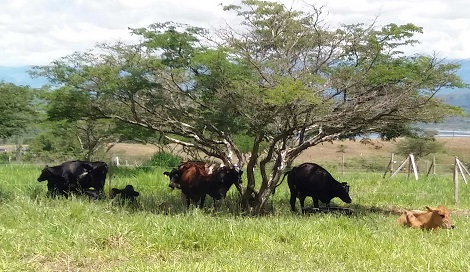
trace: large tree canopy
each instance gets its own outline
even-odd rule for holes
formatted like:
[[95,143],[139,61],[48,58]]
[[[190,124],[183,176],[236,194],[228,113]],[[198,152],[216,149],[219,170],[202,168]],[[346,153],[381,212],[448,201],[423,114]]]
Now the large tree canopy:
[[[201,151],[228,164],[246,165],[248,181],[245,196],[256,195],[254,213],[259,213],[278,182],[283,170],[305,149],[326,141],[377,133],[388,139],[405,134],[413,122],[436,122],[461,111],[435,99],[435,94],[443,87],[460,87],[464,85],[455,74],[458,65],[444,62],[435,56],[407,55],[400,50],[417,42],[412,37],[423,30],[413,24],[377,26],[359,24],[330,28],[323,21],[322,9],[311,7],[302,11],[291,10],[278,3],[252,0],[245,0],[238,6],[225,6],[226,12],[235,12],[242,20],[242,25],[236,28],[225,27],[215,34],[203,29],[171,22],[154,24],[146,28],[132,29],[133,34],[140,36],[141,43],[129,45],[120,43],[112,45],[103,44],[88,52],[74,54],[55,61],[48,66],[37,68],[36,72],[63,86],[73,88],[79,98],[85,97],[92,106],[87,112],[87,118],[107,118],[157,132],[168,141]],[[256,165],[261,173],[261,181],[257,183],[253,170]],[[247,141],[250,143],[249,156],[244,156]],[[243,138],[244,151],[239,147],[239,138]]]
[[23,133],[28,126],[33,122],[36,115],[33,104],[33,92],[28,86],[17,86],[10,83],[0,82],[0,138],[6,138]]

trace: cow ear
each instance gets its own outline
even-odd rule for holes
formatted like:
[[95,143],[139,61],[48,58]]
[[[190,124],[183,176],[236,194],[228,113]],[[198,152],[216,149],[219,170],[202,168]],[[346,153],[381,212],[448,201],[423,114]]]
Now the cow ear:
[[428,206],[424,207],[428,210],[427,211],[431,212],[435,211]]

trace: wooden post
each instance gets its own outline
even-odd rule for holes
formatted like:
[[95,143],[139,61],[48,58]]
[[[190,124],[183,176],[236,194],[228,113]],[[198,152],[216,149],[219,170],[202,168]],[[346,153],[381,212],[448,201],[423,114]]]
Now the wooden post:
[[458,202],[458,192],[459,190],[458,185],[459,187],[458,178],[458,168],[457,163],[458,159],[459,158],[455,157],[454,166],[453,178],[454,182],[454,201],[457,206]]
[[430,176],[428,175],[431,173],[431,169],[433,171],[433,175],[437,174],[435,172],[435,157],[433,157],[433,159],[431,163],[431,165],[428,169],[426,176]]
[[408,169],[407,178],[410,179],[412,165],[411,162],[411,158],[412,157],[408,156]]
[[405,159],[401,165],[396,169],[398,170],[394,170],[396,171],[389,177],[392,177],[402,169],[406,164],[408,160],[408,159],[409,158]]
[[111,196],[112,182],[113,171],[114,165],[114,160],[113,155],[111,155],[110,164],[109,162],[108,177],[108,196]]
[[457,165],[463,180],[466,185],[467,183],[467,182],[463,169],[465,169],[465,167],[462,167],[462,164],[458,158],[456,159]]
[[[383,178],[385,178],[389,170],[390,166],[390,164],[393,162],[391,161],[390,161],[387,166],[385,172],[383,176]],[[392,172],[391,173],[392,175]]]
[[415,161],[414,156],[415,155],[411,154],[409,156],[413,171],[415,178],[416,181],[418,181],[419,177],[418,178],[418,173],[417,166]]
[[345,160],[344,153],[342,153],[342,175],[344,178],[344,166]]
[[394,153],[391,153],[390,168],[390,172],[393,173],[393,169],[394,159]]
[[385,178],[389,170],[392,176],[393,171],[394,155],[394,153],[391,153],[391,158],[386,168],[385,172],[383,176],[383,178]]

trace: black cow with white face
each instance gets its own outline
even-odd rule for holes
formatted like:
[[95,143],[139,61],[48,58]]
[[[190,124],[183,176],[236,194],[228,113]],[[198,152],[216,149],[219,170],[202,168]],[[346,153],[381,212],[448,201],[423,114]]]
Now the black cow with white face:
[[107,163],[102,162],[68,161],[59,165],[50,167],[46,166],[42,171],[38,179],[39,182],[47,180],[48,195],[53,196],[61,195],[67,197],[72,193],[86,194],[92,197],[101,196],[103,193],[105,180],[108,169]]
[[351,203],[352,201],[349,195],[349,185],[345,182],[341,183],[334,179],[329,172],[317,164],[313,163],[304,163],[295,167],[294,167],[289,171],[285,173],[281,181],[281,184],[287,174],[288,178],[288,184],[290,191],[290,203],[292,211],[296,211],[296,198],[299,198],[301,206],[302,212],[304,212],[304,201],[307,196],[311,196],[313,200],[315,208],[319,208],[319,201],[324,202],[328,208],[331,199],[338,197],[346,203]]

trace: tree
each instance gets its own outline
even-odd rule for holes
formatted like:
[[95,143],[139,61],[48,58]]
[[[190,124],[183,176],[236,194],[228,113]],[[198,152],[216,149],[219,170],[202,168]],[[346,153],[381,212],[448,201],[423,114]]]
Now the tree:
[[[72,132],[70,135],[75,139],[69,143],[76,146],[72,149],[80,150],[80,152],[72,152],[72,154],[85,160],[90,161],[95,157],[100,155],[99,151],[107,151],[117,143],[123,140],[131,140],[135,142],[148,142],[146,141],[159,142],[152,138],[156,135],[148,130],[121,122],[115,122],[109,119],[99,118],[95,118],[96,113],[92,104],[94,100],[92,96],[73,87],[73,85],[67,85],[43,93],[42,97],[46,102],[45,108],[47,117],[45,121],[50,123],[48,127],[52,130],[59,128],[61,133]],[[61,147],[57,145],[57,149],[50,150],[38,148],[34,150],[39,153],[46,152],[46,157],[51,157],[55,151],[60,158]],[[56,131],[44,132],[36,143],[43,141],[47,133],[47,139],[53,139],[57,133]]]
[[406,156],[412,154],[418,159],[425,156],[442,151],[444,143],[439,142],[433,137],[438,133],[431,131],[423,131],[419,130],[413,131],[403,139],[397,142],[396,147],[396,153]]
[[[240,6],[226,6],[225,10],[236,13],[243,19],[242,28],[225,28],[214,35],[203,29],[175,23],[157,23],[145,28],[131,30],[143,42],[133,45],[98,45],[96,52],[77,53],[53,62],[50,66],[38,67],[38,73],[60,84],[73,87],[91,99],[94,118],[110,118],[156,132],[168,141],[200,151],[227,164],[245,166],[248,180],[243,202],[246,207],[251,197],[255,196],[253,214],[261,213],[284,171],[301,152],[323,142],[377,133],[387,140],[405,134],[413,122],[435,122],[462,112],[433,98],[441,87],[463,87],[461,79],[455,75],[458,64],[445,63],[434,56],[407,56],[398,49],[414,44],[413,35],[422,29],[411,24],[399,26],[394,24],[378,27],[359,24],[330,29],[322,23],[322,10],[312,6],[304,11],[291,10],[278,3],[252,0],[244,0]],[[251,138],[249,142],[243,139],[243,145],[250,143],[250,157],[245,157],[236,140],[240,134]],[[261,172],[261,181],[256,182],[254,172],[255,166]]]
[[42,162],[47,161],[53,162],[54,161],[62,161],[74,159],[83,157],[83,153],[78,140],[75,128],[66,122],[62,121],[60,122],[51,122],[42,124],[43,131],[33,139],[29,145],[30,155]]
[[[56,124],[56,126],[66,127],[69,129],[61,131],[71,131],[74,139],[71,143],[75,143],[77,150],[81,150],[78,154],[74,154],[90,162],[94,156],[96,156],[98,151],[105,149],[107,144],[111,147],[121,139],[115,131],[116,124],[108,120],[97,119],[93,117],[93,112],[92,101],[88,95],[69,86],[64,86],[52,91],[46,92],[43,96],[47,103],[46,109],[47,121]],[[52,136],[57,132],[52,132]]]
[[30,124],[34,122],[36,115],[36,111],[34,110],[33,99],[33,92],[28,86],[17,86],[11,83],[6,83],[2,81],[0,84],[0,138],[6,138],[23,133],[27,129]]

